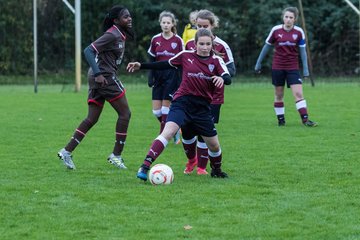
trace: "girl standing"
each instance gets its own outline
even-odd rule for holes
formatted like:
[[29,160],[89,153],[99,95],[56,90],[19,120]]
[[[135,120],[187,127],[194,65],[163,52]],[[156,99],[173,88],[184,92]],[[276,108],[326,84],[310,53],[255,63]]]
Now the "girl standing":
[[278,126],[285,126],[285,116],[284,95],[285,81],[288,88],[291,88],[295,101],[295,105],[300,115],[302,122],[305,126],[312,127],[317,126],[317,123],[308,119],[307,103],[303,95],[302,81],[299,70],[299,60],[298,62],[299,52],[302,61],[303,71],[303,76],[308,78],[309,74],[307,60],[305,36],[303,30],[299,27],[294,25],[298,17],[298,9],[295,7],[288,7],[283,10],[282,15],[283,24],[274,26],[266,39],[265,44],[257,60],[255,67],[256,72],[260,73],[262,60],[270,49],[275,45],[275,50],[272,65],[272,84],[274,85],[275,91],[274,109],[278,120]]
[[[162,132],[169,112],[169,108],[173,95],[178,88],[181,80],[180,74],[178,69],[168,69],[166,70],[151,70],[149,73],[149,86],[152,86],[152,99],[153,113],[160,123],[160,133]],[[173,13],[166,11],[160,12],[159,20],[162,32],[156,35],[152,39],[148,52],[151,62],[158,61],[164,61],[168,60],[184,49],[184,45],[181,37],[177,35],[176,26],[176,20]],[[180,137],[179,133],[175,136],[174,143],[180,143]]]
[[132,26],[132,18],[128,9],[122,6],[116,5],[106,14],[103,24],[104,34],[88,46],[84,51],[86,59],[90,67],[88,74],[89,91],[88,96],[88,114],[75,131],[72,137],[66,146],[58,152],[58,155],[68,169],[75,169],[71,154],[80,143],[87,133],[97,122],[101,114],[105,100],[109,102],[118,115],[118,117],[115,128],[115,144],[111,154],[108,157],[108,162],[121,169],[127,169],[121,156],[125,143],[130,116],[130,111],[125,94],[125,89],[121,82],[116,75],[117,70],[122,61],[127,37],[133,37]]

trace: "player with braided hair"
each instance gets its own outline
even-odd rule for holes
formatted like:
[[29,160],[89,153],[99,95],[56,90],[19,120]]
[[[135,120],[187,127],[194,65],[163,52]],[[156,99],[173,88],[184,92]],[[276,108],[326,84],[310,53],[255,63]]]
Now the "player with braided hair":
[[132,23],[132,18],[128,9],[123,6],[116,5],[107,13],[104,19],[103,26],[104,33],[84,50],[85,57],[90,67],[88,74],[89,91],[88,96],[88,115],[80,124],[66,146],[58,152],[58,155],[68,169],[76,169],[71,154],[80,143],[87,133],[97,122],[101,114],[105,100],[109,102],[118,115],[115,130],[115,142],[113,150],[108,159],[109,162],[120,169],[127,169],[121,156],[127,135],[127,131],[131,113],[129,108],[127,99],[125,95],[125,89],[121,82],[116,75],[118,68],[122,61],[125,49],[125,42],[128,37],[133,38]]

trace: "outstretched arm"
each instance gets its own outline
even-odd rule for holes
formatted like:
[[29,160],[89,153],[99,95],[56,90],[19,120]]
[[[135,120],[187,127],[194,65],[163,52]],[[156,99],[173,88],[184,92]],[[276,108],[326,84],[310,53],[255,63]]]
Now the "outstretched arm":
[[171,64],[167,61],[161,61],[157,62],[145,63],[136,62],[132,62],[128,63],[127,67],[127,71],[129,72],[133,72],[142,69],[146,69],[163,70],[168,69],[175,68],[174,66],[170,65]]
[[272,46],[266,43],[263,47],[258,58],[255,66],[255,70],[256,72],[260,72],[261,70],[261,63],[264,58],[265,57]]
[[[150,70],[148,73],[148,86],[151,87],[154,85],[154,70]],[[149,56],[149,61],[151,62],[155,62],[155,57],[154,57],[150,55]]]

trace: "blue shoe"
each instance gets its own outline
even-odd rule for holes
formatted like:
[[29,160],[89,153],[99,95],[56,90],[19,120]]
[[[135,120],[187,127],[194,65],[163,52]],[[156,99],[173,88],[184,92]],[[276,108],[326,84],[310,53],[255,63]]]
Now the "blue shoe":
[[139,169],[137,173],[137,178],[138,178],[144,181],[147,181],[147,172],[149,171],[149,167],[143,164]]

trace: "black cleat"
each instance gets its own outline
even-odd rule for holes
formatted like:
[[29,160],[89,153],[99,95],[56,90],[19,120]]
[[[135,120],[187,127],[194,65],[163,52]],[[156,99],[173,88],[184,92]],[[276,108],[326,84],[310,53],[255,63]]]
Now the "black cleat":
[[228,178],[228,175],[219,168],[217,169],[212,169],[211,172],[211,177],[216,178]]
[[278,126],[280,126],[278,127],[285,126],[285,122],[286,124],[285,120],[281,119],[283,120],[279,120],[278,122]]
[[308,121],[303,122],[304,125],[308,127],[315,127],[319,125],[317,123],[310,120],[306,120]]

